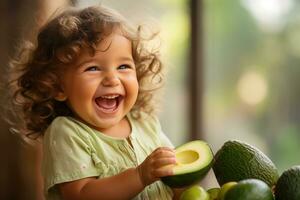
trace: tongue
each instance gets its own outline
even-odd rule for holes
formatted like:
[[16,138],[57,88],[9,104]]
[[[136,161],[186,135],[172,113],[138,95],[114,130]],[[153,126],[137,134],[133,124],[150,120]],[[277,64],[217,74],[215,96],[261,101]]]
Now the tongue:
[[106,109],[112,109],[116,107],[117,105],[117,100],[115,99],[111,99],[97,98],[97,100],[96,100],[99,107]]

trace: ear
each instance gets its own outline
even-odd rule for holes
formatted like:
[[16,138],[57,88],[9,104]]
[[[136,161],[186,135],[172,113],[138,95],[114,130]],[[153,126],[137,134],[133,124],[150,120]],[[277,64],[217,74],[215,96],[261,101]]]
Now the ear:
[[64,101],[68,98],[67,97],[63,92],[58,92],[56,96],[55,97],[54,96],[55,100],[63,102]]

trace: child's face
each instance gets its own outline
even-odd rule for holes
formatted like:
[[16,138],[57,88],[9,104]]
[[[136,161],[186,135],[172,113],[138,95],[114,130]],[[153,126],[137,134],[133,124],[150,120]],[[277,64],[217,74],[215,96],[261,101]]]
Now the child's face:
[[138,93],[138,83],[134,61],[132,55],[131,42],[126,38],[119,34],[112,34],[98,44],[96,53],[93,57],[86,51],[83,52],[74,65],[67,67],[63,74],[62,81],[62,91],[59,95],[67,98],[67,103],[74,113],[76,117],[90,125],[96,129],[103,132],[114,126],[116,126],[131,109],[136,101]]

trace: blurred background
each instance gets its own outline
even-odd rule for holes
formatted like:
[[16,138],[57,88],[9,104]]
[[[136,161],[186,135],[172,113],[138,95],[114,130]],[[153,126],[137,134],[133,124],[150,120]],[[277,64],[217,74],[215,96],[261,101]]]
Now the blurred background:
[[[159,115],[164,131],[176,146],[194,139],[202,139],[208,141],[215,153],[226,140],[237,139],[247,142],[259,148],[271,158],[281,172],[289,167],[300,163],[300,108],[300,2],[296,0],[228,0],[224,1],[212,0],[122,0],[78,0],[74,1],[62,0],[0,0],[0,74],[4,74],[8,62],[20,40],[26,38],[33,39],[33,32],[58,8],[70,5],[81,7],[98,4],[103,4],[116,9],[133,22],[154,24],[155,28],[161,31],[162,55],[168,72]],[[40,167],[41,145],[32,146],[25,145],[16,135],[9,133],[7,124],[1,118],[0,123],[0,199],[15,200],[43,199],[39,167]],[[202,183],[206,189],[217,185],[214,176],[211,172]],[[4,96],[6,90],[2,88],[0,96]],[[5,105],[5,99],[1,98],[1,103]]]

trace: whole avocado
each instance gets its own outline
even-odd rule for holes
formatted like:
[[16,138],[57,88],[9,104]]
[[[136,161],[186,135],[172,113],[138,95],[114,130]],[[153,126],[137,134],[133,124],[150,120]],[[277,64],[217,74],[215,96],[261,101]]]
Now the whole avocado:
[[271,190],[268,185],[264,182],[258,179],[247,179],[239,182],[231,188],[229,189],[225,195],[225,200],[274,200],[273,194]]
[[197,185],[195,185],[193,186],[188,189],[187,189],[181,194],[180,199],[181,200],[209,200],[210,198],[209,194],[201,187]]
[[210,199],[211,200],[219,200],[218,197],[220,190],[220,188],[212,188],[208,190],[207,191],[208,195],[209,193]]
[[228,182],[221,186],[220,191],[218,195],[218,196],[217,200],[224,200],[226,193],[233,187],[238,183],[236,182]]
[[278,181],[275,188],[275,194],[276,200],[300,200],[300,165],[298,166],[296,166],[292,167],[285,171],[283,173],[278,180]]
[[237,182],[246,179],[250,179],[252,178],[261,180],[268,184],[270,188],[271,187],[276,184],[279,176],[276,166],[273,163],[267,156],[258,149],[246,143],[239,141],[236,140],[232,141],[227,141],[217,153],[216,152],[215,161],[213,165],[213,169],[217,179],[218,183],[221,185],[228,182],[235,181]]

